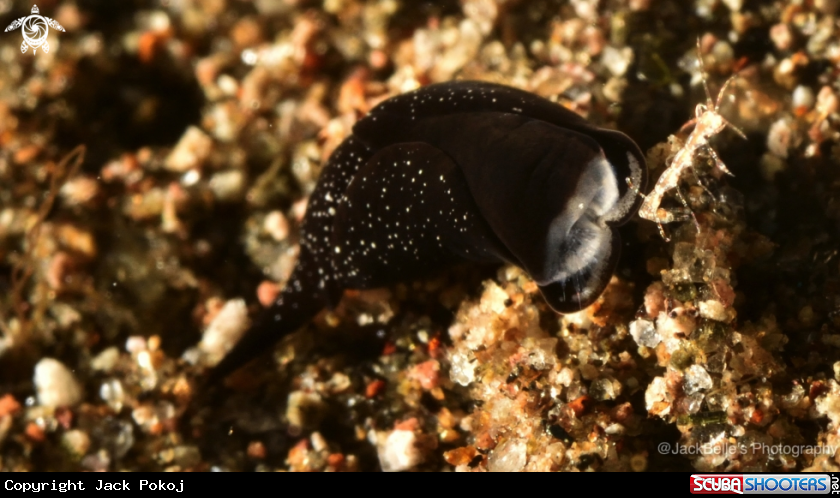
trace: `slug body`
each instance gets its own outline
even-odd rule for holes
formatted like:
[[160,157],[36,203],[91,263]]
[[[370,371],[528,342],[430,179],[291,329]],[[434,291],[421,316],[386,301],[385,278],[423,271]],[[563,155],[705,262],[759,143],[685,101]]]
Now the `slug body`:
[[593,126],[570,110],[527,92],[495,84],[469,81],[436,84],[384,101],[354,126],[353,133],[332,154],[310,199],[303,225],[299,260],[284,290],[211,374],[214,379],[223,377],[311,319],[322,308],[336,305],[344,290],[372,288],[420,277],[463,259],[484,263],[510,262],[524,268],[536,281],[548,304],[558,312],[578,311],[598,298],[608,283],[619,257],[620,241],[616,228],[631,216],[641,200],[623,179],[644,187],[647,169],[638,146],[622,133]]

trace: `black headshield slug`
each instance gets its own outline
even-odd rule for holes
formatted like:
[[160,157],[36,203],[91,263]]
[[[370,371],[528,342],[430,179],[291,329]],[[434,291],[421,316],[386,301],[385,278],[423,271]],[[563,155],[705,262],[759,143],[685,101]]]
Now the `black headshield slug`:
[[558,312],[576,312],[596,300],[609,282],[621,249],[617,227],[629,219],[641,200],[624,180],[630,177],[635,187],[644,188],[647,179],[644,158],[635,142],[620,132],[595,127],[569,109],[524,91],[491,83],[465,81],[431,85],[382,102],[354,126],[353,133],[332,154],[311,197],[303,224],[299,260],[284,290],[214,370],[212,379],[223,377],[311,319],[323,307],[336,305],[344,289],[373,288],[427,275],[454,262],[465,259],[483,263],[509,262],[525,269],[537,283],[548,304]]

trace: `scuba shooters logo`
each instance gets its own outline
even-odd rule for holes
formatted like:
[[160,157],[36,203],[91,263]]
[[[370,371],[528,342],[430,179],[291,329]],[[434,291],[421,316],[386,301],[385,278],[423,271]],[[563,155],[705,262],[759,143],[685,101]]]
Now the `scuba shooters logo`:
[[691,474],[690,494],[823,494],[836,493],[839,487],[836,476],[827,474]]
[[50,27],[65,32],[65,29],[57,22],[50,18],[39,15],[39,8],[34,4],[31,10],[31,15],[17,19],[10,24],[4,31],[7,32],[15,30],[22,27],[23,39],[24,39],[20,48],[22,53],[26,53],[30,46],[33,50],[33,56],[39,47],[47,54],[50,48],[47,39]]

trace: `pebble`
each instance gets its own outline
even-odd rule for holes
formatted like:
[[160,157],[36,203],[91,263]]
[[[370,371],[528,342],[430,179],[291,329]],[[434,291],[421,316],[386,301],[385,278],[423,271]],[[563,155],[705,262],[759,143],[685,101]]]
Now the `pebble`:
[[264,221],[263,228],[274,240],[279,242],[284,240],[288,237],[289,231],[289,223],[285,215],[280,210],[274,210],[267,214]]
[[826,15],[835,15],[840,7],[840,0],[814,0],[814,7],[822,13]]
[[729,311],[720,301],[714,300],[706,300],[699,303],[698,308],[699,312],[702,317],[721,322],[728,322],[730,317]]
[[299,391],[295,391],[289,394],[287,404],[286,417],[290,425],[299,428],[314,427],[323,419],[327,407],[319,393]]
[[243,172],[239,170],[227,170],[213,174],[209,182],[209,187],[217,199],[224,202],[231,202],[240,199],[243,193],[245,186],[245,176]]
[[83,394],[80,386],[69,369],[59,361],[51,358],[45,358],[36,363],[33,380],[36,388],[38,401],[41,406],[52,407],[73,406],[80,402]]
[[593,398],[600,401],[611,400],[616,398],[621,393],[621,385],[619,382],[609,378],[600,378],[592,382],[590,388],[590,393]]
[[793,128],[793,124],[789,117],[784,117],[771,124],[767,138],[767,146],[770,152],[779,157],[787,159],[789,150],[795,145],[797,141],[796,132]]
[[450,378],[455,382],[462,386],[466,386],[472,383],[475,379],[475,368],[473,365],[473,357],[465,352],[459,350],[451,355],[450,362]]
[[111,346],[101,352],[91,360],[91,368],[94,370],[106,373],[110,372],[116,365],[119,359],[119,349],[115,346]]
[[83,458],[81,463],[83,467],[91,471],[97,472],[101,472],[109,470],[111,459],[109,454],[105,449],[100,449],[99,451]]
[[122,408],[125,400],[125,394],[121,382],[116,379],[111,379],[101,384],[99,393],[101,399],[107,403],[115,412],[119,412]]
[[247,309],[244,299],[234,299],[226,302],[205,330],[198,348],[205,355],[204,360],[206,366],[213,366],[218,363],[240,338],[247,328],[249,324]]
[[269,307],[274,301],[281,290],[281,286],[276,283],[269,281],[262,281],[257,289],[257,296],[260,303],[263,307]]
[[62,435],[62,443],[66,450],[75,458],[80,458],[86,454],[90,447],[91,443],[90,437],[86,432],[79,430],[69,430]]
[[99,181],[93,178],[86,176],[80,176],[69,179],[61,188],[60,191],[61,198],[70,205],[87,205],[99,195]]
[[390,432],[378,446],[377,450],[381,467],[384,472],[396,472],[408,470],[423,462],[423,454],[419,451],[417,443],[417,437],[413,431],[403,430],[395,430]]
[[687,394],[693,394],[703,390],[707,390],[713,388],[713,382],[708,372],[701,365],[691,365],[685,373],[684,382],[684,389]]
[[440,365],[438,361],[434,360],[430,360],[416,365],[408,372],[408,377],[418,381],[423,390],[431,390],[437,387],[440,382]]
[[779,23],[770,28],[770,37],[777,49],[781,51],[787,51],[791,48],[793,41],[793,34],[791,29],[786,23]]
[[647,320],[639,319],[630,323],[629,330],[632,337],[639,346],[650,347],[656,347],[661,342],[662,338],[657,332],[652,322]]
[[815,99],[813,90],[808,86],[800,85],[794,89],[792,96],[792,105],[795,112],[802,110],[808,111],[814,104]]
[[175,147],[166,159],[164,163],[165,168],[171,171],[182,173],[190,169],[200,166],[209,156],[211,152],[213,143],[212,139],[199,128],[194,126],[189,126]]
[[834,427],[840,426],[840,385],[833,380],[829,380],[830,391],[822,396],[818,397],[815,401],[816,412],[829,418]]
[[827,116],[837,111],[840,106],[838,103],[838,98],[830,86],[823,86],[817,94],[816,103],[816,110],[822,115]]
[[623,76],[627,71],[630,65],[633,61],[633,50],[629,47],[625,47],[620,49],[607,44],[603,49],[601,61],[607,68],[613,76],[618,77]]
[[731,11],[736,12],[740,12],[743,5],[743,0],[722,0],[722,1]]
[[662,377],[656,377],[648,386],[645,393],[645,402],[647,411],[658,415],[663,416],[670,412],[670,405],[666,402],[669,400],[668,389],[665,379]]
[[122,459],[132,448],[135,441],[133,424],[125,420],[117,420],[109,429],[111,436],[110,442],[113,444],[110,446],[111,454],[117,459]]
[[176,465],[182,468],[188,468],[197,465],[201,460],[201,455],[200,451],[197,447],[190,445],[184,445],[173,448],[164,450],[158,453],[158,459],[163,463]]
[[522,470],[526,464],[527,458],[526,451],[527,447],[524,441],[517,439],[511,439],[496,447],[488,458],[488,470],[492,472],[517,472]]
[[486,36],[490,33],[495,23],[498,13],[498,7],[495,0],[465,0],[462,2],[464,14],[477,23],[482,34]]
[[126,341],[126,351],[132,354],[137,354],[143,351],[147,351],[147,343],[145,338],[141,336],[130,336]]
[[508,300],[509,296],[505,291],[494,282],[488,282],[485,293],[482,295],[482,299],[480,305],[482,311],[487,312],[489,311],[496,314],[501,314],[506,308],[505,302]]

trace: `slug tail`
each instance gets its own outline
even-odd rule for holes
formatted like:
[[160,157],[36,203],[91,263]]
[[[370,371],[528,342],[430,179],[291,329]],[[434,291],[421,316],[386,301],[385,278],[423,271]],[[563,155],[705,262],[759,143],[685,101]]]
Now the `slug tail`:
[[251,360],[261,355],[284,337],[294,332],[307,323],[327,304],[326,293],[320,291],[311,253],[302,247],[300,258],[286,286],[271,306],[261,312],[252,325],[222,360],[210,372],[207,381],[210,385],[216,384]]

